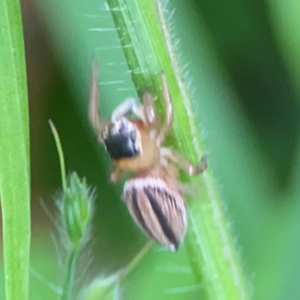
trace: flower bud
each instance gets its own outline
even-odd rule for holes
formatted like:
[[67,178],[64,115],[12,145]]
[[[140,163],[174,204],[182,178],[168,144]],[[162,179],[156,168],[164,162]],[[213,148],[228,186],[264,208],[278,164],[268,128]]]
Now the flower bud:
[[80,247],[86,240],[88,236],[89,232],[89,228],[92,216],[93,194],[90,189],[87,185],[85,179],[81,180],[74,171],[68,178],[66,190],[63,193],[61,206],[62,212],[62,216],[68,238],[73,247]]

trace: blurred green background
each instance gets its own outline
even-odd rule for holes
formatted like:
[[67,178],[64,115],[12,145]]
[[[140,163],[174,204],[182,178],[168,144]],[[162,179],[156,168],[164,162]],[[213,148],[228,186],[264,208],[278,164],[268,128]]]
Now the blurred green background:
[[[247,277],[254,299],[263,300],[300,299],[299,271],[300,227],[300,158],[299,154],[300,120],[300,42],[299,23],[300,3],[295,0],[256,0],[245,2],[234,0],[223,2],[211,0],[197,1],[172,0],[167,6],[174,40],[178,41],[177,49],[192,98],[192,104],[205,139],[210,165],[214,172],[220,193]],[[30,110],[32,191],[32,242],[31,265],[36,275],[31,275],[31,299],[57,299],[56,293],[50,289],[49,284],[61,285],[64,270],[59,261],[62,251],[55,224],[55,203],[53,197],[61,185],[58,158],[47,120],[52,118],[61,137],[68,171],[75,170],[97,189],[97,196],[92,239],[83,252],[78,281],[78,289],[90,283],[100,275],[108,275],[122,267],[144,245],[145,239],[130,219],[126,208],[120,200],[122,185],[113,185],[108,181],[111,165],[105,152],[97,143],[88,123],[87,116],[88,85],[92,59],[96,55],[100,66],[101,114],[108,117],[114,107],[126,97],[137,96],[110,12],[104,0],[70,1],[46,0],[42,1],[22,0],[22,4],[29,92]],[[152,298],[146,291],[129,285],[137,299],[198,299],[193,292],[184,294],[168,290],[156,282],[157,298]],[[178,285],[191,284],[191,274],[176,271],[185,259],[183,251],[176,262],[168,261],[169,252],[160,255],[160,266],[171,276],[177,276]],[[152,258],[161,248],[157,247],[149,255],[149,268]],[[0,282],[0,298],[4,299],[3,278]],[[135,275],[140,281],[144,274],[142,270]],[[45,204],[52,219],[48,216],[41,203]],[[46,283],[37,277],[45,277]]]

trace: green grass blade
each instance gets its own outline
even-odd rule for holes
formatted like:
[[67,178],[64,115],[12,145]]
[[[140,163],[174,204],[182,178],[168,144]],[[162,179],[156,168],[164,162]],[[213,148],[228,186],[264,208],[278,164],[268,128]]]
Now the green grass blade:
[[[139,1],[107,0],[109,4],[132,75],[133,80],[138,92],[142,92],[141,88],[145,88],[146,81],[156,95],[161,95],[158,72],[163,69],[167,77],[175,109],[175,122],[171,145],[178,149],[189,158],[198,159],[204,151],[202,138],[196,122],[186,84],[182,78],[182,72],[178,63],[160,0],[156,2],[156,8],[153,1]],[[201,284],[206,292],[208,299],[248,299],[248,294],[243,273],[237,257],[232,238],[228,229],[227,223],[215,185],[211,170],[208,170],[202,179],[197,178],[191,181],[203,187],[202,198],[190,204],[190,228],[186,240],[188,256],[198,284]]]
[[28,299],[28,284],[29,262],[30,236],[30,185],[28,111],[26,76],[24,46],[20,5],[19,1],[15,0],[0,0],[0,115],[0,192],[3,222],[3,239],[5,274],[6,300],[24,300]]

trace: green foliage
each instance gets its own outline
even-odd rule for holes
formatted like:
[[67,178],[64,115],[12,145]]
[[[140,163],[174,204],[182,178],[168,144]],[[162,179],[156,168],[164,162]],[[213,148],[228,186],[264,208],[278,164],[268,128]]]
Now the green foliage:
[[1,0],[0,5],[0,108],[0,191],[3,226],[3,246],[5,281],[5,299],[9,300],[28,299],[29,256],[30,234],[30,184],[29,161],[28,105],[27,98],[26,74],[23,35],[22,28],[20,6],[19,1]]
[[63,193],[61,201],[62,208],[61,211],[68,236],[73,247],[78,248],[83,244],[90,225],[92,214],[92,204],[93,198],[88,187],[85,179],[81,180],[76,173],[72,173],[68,178],[67,189]]
[[[299,299],[298,271],[300,267],[298,258],[299,240],[299,179],[299,140],[300,134],[299,84],[298,17],[300,9],[297,1],[271,1],[267,0],[247,2],[231,0],[225,2],[172,0],[168,4],[167,23],[171,29],[171,38],[178,45],[174,48],[179,55],[179,65],[185,67],[181,75],[185,82],[189,83],[187,89],[197,128],[201,128],[201,154],[204,148],[209,156],[209,175],[217,178],[216,186],[231,222],[226,225],[234,235],[254,298],[268,300]],[[33,173],[33,204],[37,202],[33,214],[37,221],[41,212],[37,209],[40,197],[48,199],[59,184],[56,154],[47,122],[49,117],[55,121],[63,141],[67,169],[76,170],[80,176],[86,176],[89,182],[97,187],[97,193],[93,243],[84,253],[83,265],[92,257],[93,261],[83,273],[86,280],[82,282],[80,274],[76,274],[78,288],[85,286],[91,299],[104,294],[109,299],[117,295],[125,299],[207,299],[204,285],[199,286],[189,265],[188,242],[175,255],[161,251],[159,246],[153,245],[125,276],[119,288],[120,275],[134,260],[146,241],[130,218],[120,198],[122,185],[109,184],[110,162],[94,137],[87,118],[88,87],[92,61],[95,55],[100,64],[100,113],[107,118],[115,106],[127,97],[136,97],[147,84],[159,95],[160,85],[158,73],[162,67],[146,54],[136,58],[144,60],[145,67],[152,70],[137,87],[132,81],[132,65],[128,65],[112,14],[105,0],[66,1],[37,1],[40,8],[39,19],[47,29],[40,35],[47,38],[47,48],[55,53],[56,61],[49,60],[54,65],[42,98],[36,99],[40,110],[33,110],[33,128],[39,127],[39,138],[32,139],[35,152],[34,160],[36,167]],[[56,251],[49,237],[50,227],[40,223],[33,223],[39,234],[34,232],[32,264],[49,282],[62,287],[62,282],[57,275]],[[174,145],[196,162],[199,154],[191,146],[191,136],[184,136],[184,127],[178,120],[185,108],[178,106],[181,102],[176,100],[175,133],[167,141],[168,145]],[[48,300],[56,298],[46,284],[32,277],[30,298],[41,297]],[[205,208],[206,190],[201,178],[195,181],[201,200],[189,202],[189,208],[193,216],[197,207]],[[142,26],[139,34],[132,42],[139,43],[142,52],[151,40]],[[49,57],[43,57],[40,74],[47,73]],[[139,1],[128,1],[131,10],[136,5],[152,5]],[[210,227],[202,227],[200,237],[209,235]],[[187,241],[193,238],[193,232],[189,231]],[[0,39],[1,52],[6,44]],[[34,118],[41,112],[41,122]],[[138,13],[132,21],[142,18]],[[0,290],[3,299],[4,293],[1,285]],[[197,280],[202,280],[201,271]],[[149,11],[149,19],[153,11]]]
[[59,157],[63,190],[61,195],[57,201],[57,205],[59,209],[59,216],[61,219],[62,228],[60,228],[61,239],[65,244],[67,261],[66,266],[67,271],[65,281],[62,290],[61,300],[71,300],[73,297],[74,284],[75,284],[76,269],[80,252],[85,244],[87,243],[89,236],[93,210],[93,195],[88,187],[85,179],[81,180],[74,171],[67,179],[66,175],[64,157],[62,147],[57,130],[51,121],[49,121],[55,141]]

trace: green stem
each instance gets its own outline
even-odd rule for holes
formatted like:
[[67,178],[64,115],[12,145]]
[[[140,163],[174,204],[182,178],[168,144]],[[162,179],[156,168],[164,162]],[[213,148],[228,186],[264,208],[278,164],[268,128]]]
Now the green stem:
[[63,191],[65,193],[67,189],[66,176],[65,165],[64,156],[63,152],[62,147],[58,133],[52,121],[50,120],[49,119],[49,123],[54,137],[58,153],[59,157],[61,172],[61,177],[62,181]]
[[[160,101],[162,97],[162,93],[158,74],[161,70],[165,72],[172,97],[175,111],[174,117],[175,121],[173,133],[169,142],[178,149],[186,156],[195,160],[200,158],[204,152],[203,139],[196,121],[189,94],[184,81],[181,70],[165,18],[165,14],[160,1],[128,0],[108,0],[111,11],[128,64],[132,72],[132,79],[139,93],[145,88],[150,86],[154,94],[159,96]],[[240,300],[249,298],[244,276],[228,226],[228,222],[225,217],[212,173],[210,169],[200,178],[191,179],[186,177],[182,178],[194,183],[203,189],[200,200],[189,203],[190,222],[185,244],[190,263],[197,281],[202,287],[208,299],[217,300],[221,299]],[[162,100],[157,106],[162,107]]]
[[119,279],[120,281],[130,273],[140,262],[145,256],[148,252],[153,243],[152,241],[148,241],[143,247],[133,258],[126,267],[121,271],[119,275]]
[[[80,250],[80,246],[77,246],[72,243],[72,248],[69,250],[67,264],[67,272],[65,281],[62,293],[61,300],[71,300],[74,286],[76,271],[76,266],[77,260]],[[60,162],[61,174],[63,189],[64,194],[68,193],[67,192],[67,187],[65,165],[64,157],[62,147],[58,133],[52,121],[50,119],[49,122],[55,141],[59,157]]]
[[71,300],[72,298],[73,291],[75,279],[76,270],[76,266],[79,253],[79,249],[74,247],[75,248],[71,249],[68,257],[67,268],[67,272],[62,294],[61,299],[62,300]]

